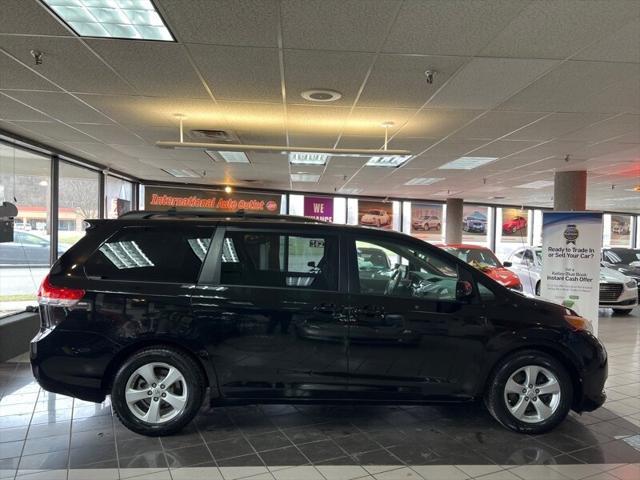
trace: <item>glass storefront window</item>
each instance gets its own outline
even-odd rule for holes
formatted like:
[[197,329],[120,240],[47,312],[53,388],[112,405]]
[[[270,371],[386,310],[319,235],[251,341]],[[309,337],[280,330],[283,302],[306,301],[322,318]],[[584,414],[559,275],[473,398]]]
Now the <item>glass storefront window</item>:
[[95,171],[62,162],[60,162],[59,177],[58,235],[59,241],[58,249],[60,255],[85,235],[85,229],[84,219],[99,218],[99,175]]
[[50,233],[51,229],[49,208],[50,200],[50,171],[51,163],[48,157],[38,155],[0,143],[0,203],[4,201],[14,203],[18,209],[18,215],[15,219],[13,242],[0,242],[0,317],[23,310],[28,306],[36,305],[36,292],[50,265]]
[[131,182],[107,175],[105,185],[105,217],[111,219],[117,218],[122,214],[135,209],[132,203],[133,195],[133,185]]

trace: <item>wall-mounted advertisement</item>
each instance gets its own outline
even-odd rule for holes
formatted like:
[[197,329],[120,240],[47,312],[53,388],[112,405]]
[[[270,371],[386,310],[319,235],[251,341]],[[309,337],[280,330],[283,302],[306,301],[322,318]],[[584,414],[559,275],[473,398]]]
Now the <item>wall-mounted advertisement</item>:
[[508,241],[509,236],[510,237],[516,238],[519,242],[522,238],[527,239],[528,216],[528,211],[514,208],[502,208],[502,223],[501,228],[503,240]]
[[572,309],[592,322],[595,334],[597,331],[600,272],[600,252],[602,245],[602,237],[603,217],[602,213],[586,212],[543,212],[543,231],[541,296]]
[[411,218],[410,231],[411,235],[421,239],[429,241],[442,241],[443,229],[443,210],[441,204],[432,204],[411,202]]
[[629,247],[631,242],[632,219],[630,215],[616,215],[612,214],[610,222],[610,246],[620,246]]
[[465,205],[463,208],[463,220],[462,224],[463,236],[463,242],[476,243],[483,243],[487,241],[488,230],[489,228],[488,223],[489,219],[488,218],[489,212],[487,207],[472,205]]
[[281,194],[234,192],[229,194],[219,191],[165,187],[145,186],[145,210],[162,211],[174,208],[178,210],[201,210],[223,212],[234,212],[238,210],[268,214],[280,214]]
[[362,200],[358,200],[358,224],[360,225],[384,229],[393,229],[393,202],[387,202],[372,201]]
[[304,196],[304,216],[310,218],[331,223],[333,222],[333,208],[334,198],[324,197]]

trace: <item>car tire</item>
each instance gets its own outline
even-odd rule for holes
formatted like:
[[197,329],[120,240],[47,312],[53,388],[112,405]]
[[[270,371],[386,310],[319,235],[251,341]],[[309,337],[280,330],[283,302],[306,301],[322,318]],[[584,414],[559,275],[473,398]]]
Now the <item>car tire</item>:
[[[149,436],[169,435],[179,431],[191,422],[201,407],[206,389],[206,383],[199,365],[190,356],[170,347],[159,346],[146,348],[128,357],[117,371],[112,384],[111,399],[114,410],[123,425],[134,432]],[[170,384],[163,383],[171,375]]]
[[[535,350],[523,350],[507,357],[499,363],[488,380],[484,401],[487,408],[493,417],[506,428],[520,433],[539,434],[553,429],[565,419],[573,402],[573,384],[565,367],[555,358],[543,352]],[[539,393],[542,390],[550,393]]]
[[631,311],[631,309],[623,309],[613,308],[613,313],[616,315],[629,315]]

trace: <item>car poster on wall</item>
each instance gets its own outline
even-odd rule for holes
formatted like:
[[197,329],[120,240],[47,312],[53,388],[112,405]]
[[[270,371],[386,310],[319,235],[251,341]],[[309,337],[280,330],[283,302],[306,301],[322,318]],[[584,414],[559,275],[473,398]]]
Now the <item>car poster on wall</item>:
[[626,247],[630,246],[631,240],[631,216],[627,215],[611,215],[610,238],[610,245],[615,246],[622,246]]
[[465,205],[463,208],[463,219],[462,223],[463,237],[463,241],[474,242],[482,241],[486,239],[488,227],[488,209],[489,208],[475,205]]
[[502,223],[501,227],[502,233],[502,238],[509,237],[513,237],[517,239],[527,238],[528,216],[528,211],[514,208],[502,208]]
[[432,204],[411,202],[411,224],[410,231],[411,235],[423,240],[432,241],[442,241],[442,231],[443,208],[441,204]]
[[387,202],[360,200],[358,202],[358,223],[359,225],[385,229],[393,229],[393,202]]

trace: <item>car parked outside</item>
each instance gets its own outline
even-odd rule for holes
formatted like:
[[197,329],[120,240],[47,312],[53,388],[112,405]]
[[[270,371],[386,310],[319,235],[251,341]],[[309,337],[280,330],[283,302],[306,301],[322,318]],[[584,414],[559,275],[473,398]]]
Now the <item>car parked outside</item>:
[[412,225],[415,230],[421,230],[428,231],[432,229],[441,230],[441,221],[438,215],[424,215],[422,216],[413,218]]
[[481,271],[491,278],[505,287],[520,291],[522,290],[522,285],[518,275],[508,269],[511,263],[507,262],[503,265],[489,248],[477,245],[465,244],[443,244],[438,246]]
[[[45,236],[30,232],[19,230],[14,230],[14,241],[0,243],[0,267],[48,267],[50,264],[50,240]],[[58,254],[61,255],[71,245],[62,244],[58,244]]]
[[515,233],[519,231],[527,228],[527,221],[523,216],[517,216],[503,223],[502,230],[504,234]]
[[474,233],[486,233],[487,223],[487,219],[486,215],[478,211],[474,211],[473,213],[463,218],[463,230],[467,232]]
[[[601,265],[599,284],[599,308],[612,308],[615,314],[627,314],[638,305],[638,284],[634,279],[622,274],[618,271]],[[538,247],[523,247],[514,251],[507,259],[513,264],[510,268],[520,277],[525,292],[539,297],[541,290],[542,258],[542,249]]]
[[110,395],[113,408],[125,427],[148,436],[175,433],[187,425],[198,412],[208,390],[213,406],[237,403],[312,403],[403,404],[483,401],[498,423],[522,433],[539,433],[556,427],[570,411],[590,411],[603,405],[608,356],[603,345],[590,332],[590,323],[567,308],[509,290],[461,260],[430,244],[401,233],[325,223],[301,217],[168,211],[127,213],[116,220],[90,220],[86,235],[55,263],[39,291],[41,327],[31,344],[30,355],[34,375],[45,390],[97,402]]
[[379,227],[389,225],[391,221],[391,217],[385,210],[377,209],[372,209],[363,214],[360,221],[362,225]]

